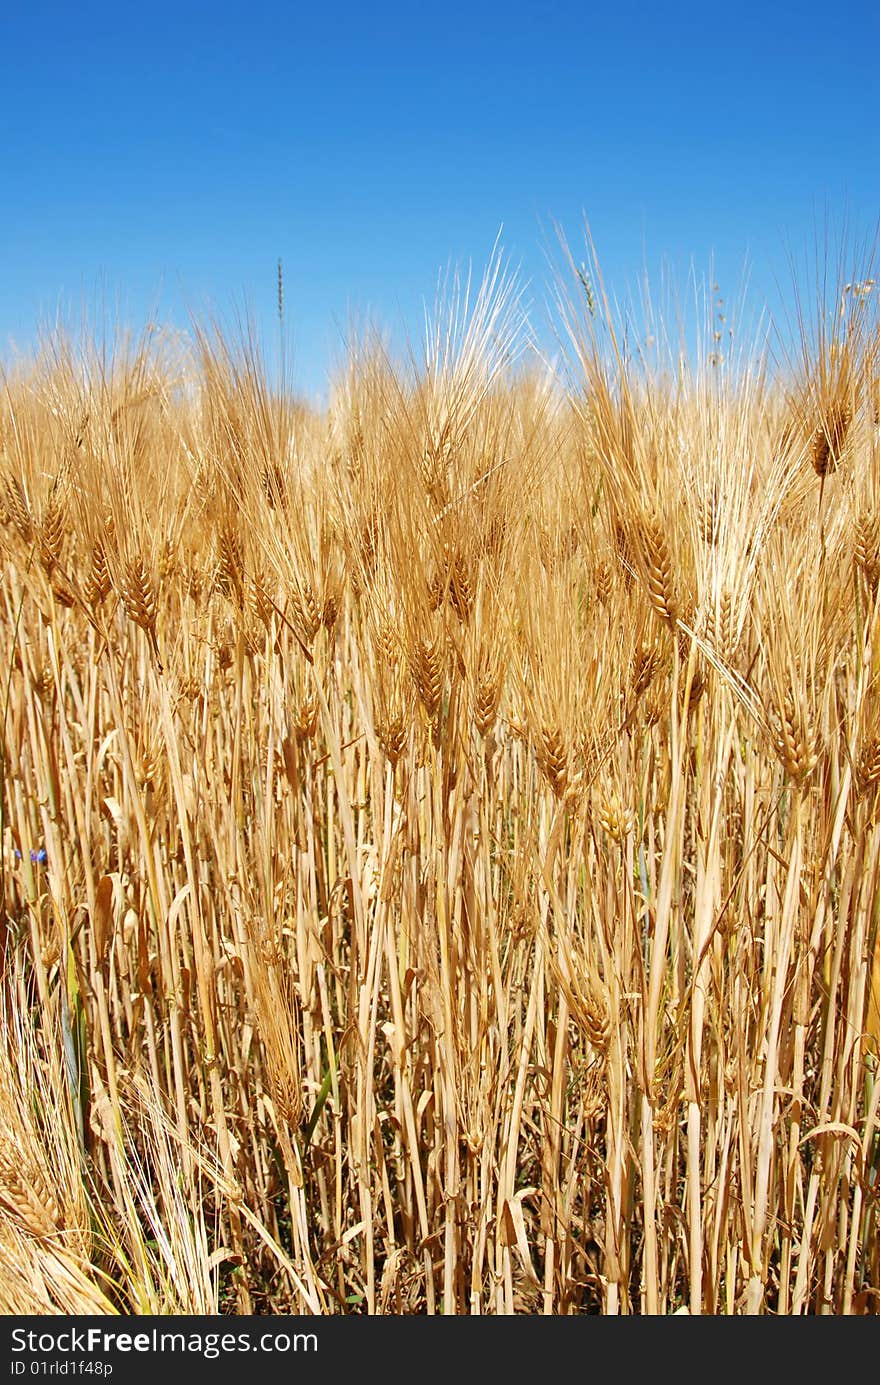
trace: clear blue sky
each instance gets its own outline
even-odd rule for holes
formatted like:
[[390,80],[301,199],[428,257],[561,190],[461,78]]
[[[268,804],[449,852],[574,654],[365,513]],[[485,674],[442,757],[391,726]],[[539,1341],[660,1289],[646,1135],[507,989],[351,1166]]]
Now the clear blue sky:
[[320,393],[350,315],[413,323],[449,261],[484,264],[498,232],[541,303],[554,218],[578,245],[583,213],[589,218],[605,275],[618,293],[666,260],[680,276],[713,262],[723,290],[733,296],[748,257],[754,294],[760,298],[787,274],[786,250],[806,249],[827,209],[860,236],[872,233],[880,217],[880,7],[863,0],[706,4],[469,3],[302,6],[276,3],[44,3],[5,4],[0,17],[0,356],[31,341],[39,323],[103,297],[137,327],[155,307],[161,319],[185,323],[189,308],[227,313],[247,301],[270,338],[274,330],[276,260],[282,257],[297,382],[308,394]]

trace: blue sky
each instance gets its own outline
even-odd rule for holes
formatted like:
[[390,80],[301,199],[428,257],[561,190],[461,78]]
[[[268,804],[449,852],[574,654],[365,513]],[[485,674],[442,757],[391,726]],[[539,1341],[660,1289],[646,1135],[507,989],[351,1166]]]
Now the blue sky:
[[439,271],[451,262],[484,265],[499,230],[508,256],[523,269],[540,317],[555,220],[578,248],[586,214],[606,279],[618,294],[667,263],[681,284],[692,262],[734,297],[748,261],[753,301],[774,297],[776,279],[788,280],[788,253],[803,254],[827,212],[855,236],[871,236],[880,218],[880,122],[877,115],[880,8],[868,3],[689,4],[447,3],[422,11],[411,4],[301,6],[294,4],[47,4],[29,0],[0,14],[0,109],[4,133],[0,186],[0,357],[32,341],[38,325],[103,301],[135,328],[151,316],[185,325],[189,310],[227,317],[246,302],[271,341],[275,330],[275,262],[282,257],[296,383],[311,397],[321,394],[351,317],[417,326],[423,300],[432,300]]

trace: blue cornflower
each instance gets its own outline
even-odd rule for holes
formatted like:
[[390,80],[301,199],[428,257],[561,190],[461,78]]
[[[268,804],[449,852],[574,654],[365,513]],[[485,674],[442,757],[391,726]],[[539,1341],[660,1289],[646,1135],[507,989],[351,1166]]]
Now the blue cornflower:
[[[44,864],[47,860],[47,853],[45,848],[30,849],[29,856],[31,863],[38,864]],[[14,848],[15,859],[22,860],[22,854],[18,848]]]

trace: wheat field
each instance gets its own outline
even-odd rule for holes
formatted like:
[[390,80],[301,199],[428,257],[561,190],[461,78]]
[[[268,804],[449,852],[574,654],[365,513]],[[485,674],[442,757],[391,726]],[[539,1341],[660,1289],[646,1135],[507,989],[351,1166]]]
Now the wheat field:
[[564,353],[552,369],[533,350],[519,284],[496,256],[479,286],[450,290],[411,363],[399,364],[370,336],[354,343],[324,411],[300,404],[264,362],[253,335],[199,328],[73,343],[58,333],[3,377],[0,407],[0,666],[2,673],[2,915],[0,919],[0,1311],[18,1314],[862,1314],[880,1311],[880,951],[877,924],[880,877],[880,333],[870,272],[819,285],[783,359],[710,324],[705,348],[682,356],[661,331],[641,352],[627,341],[596,277],[572,274],[557,303]]

